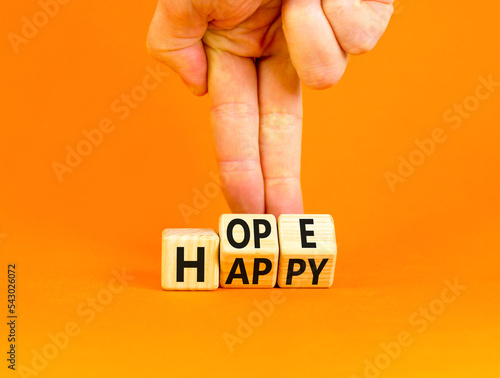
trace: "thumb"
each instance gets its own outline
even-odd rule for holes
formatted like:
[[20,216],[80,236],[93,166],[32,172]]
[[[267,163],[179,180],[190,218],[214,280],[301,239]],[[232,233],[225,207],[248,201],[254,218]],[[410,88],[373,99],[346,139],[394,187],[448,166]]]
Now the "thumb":
[[150,27],[147,40],[147,47],[150,54],[156,59],[165,64],[178,74],[191,91],[196,95],[204,95],[207,91],[207,61],[203,45],[201,40],[207,28],[207,19],[195,9],[191,1],[179,0],[160,0]]

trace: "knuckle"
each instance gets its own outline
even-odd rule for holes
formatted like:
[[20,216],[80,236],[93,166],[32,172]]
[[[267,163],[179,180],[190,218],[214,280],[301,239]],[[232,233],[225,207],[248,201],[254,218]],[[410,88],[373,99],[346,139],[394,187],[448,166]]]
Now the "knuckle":
[[277,176],[265,176],[264,178],[266,185],[271,186],[299,186],[300,188],[300,175],[298,174],[289,174],[291,175]]
[[228,118],[239,118],[258,117],[258,111],[257,107],[247,103],[241,102],[225,102],[211,106],[211,111],[213,115],[217,118],[221,119]]
[[281,132],[292,132],[301,127],[302,115],[289,112],[278,113],[280,112],[269,112],[267,113],[261,113],[260,118],[261,127],[268,130],[272,131]]
[[237,159],[232,159],[224,158],[218,159],[218,163],[219,169],[221,173],[226,175],[237,174],[248,172],[260,171],[261,167],[259,158],[245,157]]
[[298,136],[300,139],[302,124],[302,116],[299,112],[298,114],[286,112],[281,113],[273,112],[271,113],[262,113],[260,116],[260,130],[259,141],[262,150],[273,149],[282,146],[288,146],[290,149],[293,141]]

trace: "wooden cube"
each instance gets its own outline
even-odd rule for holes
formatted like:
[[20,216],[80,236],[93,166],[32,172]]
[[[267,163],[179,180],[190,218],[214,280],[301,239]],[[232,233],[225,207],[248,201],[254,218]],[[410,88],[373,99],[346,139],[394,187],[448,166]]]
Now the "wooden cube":
[[333,281],[337,250],[333,220],[330,215],[294,215],[288,214],[279,216],[278,223],[278,228],[280,244],[280,253],[278,275],[278,284],[281,288],[294,287],[302,287],[315,288],[322,287],[327,288],[331,286]]
[[162,245],[162,263],[161,284],[164,289],[169,290],[214,290],[218,288],[219,278],[219,236],[211,229],[191,229],[173,228],[163,230]]
[[224,214],[220,217],[219,224],[220,246],[220,286],[230,288],[273,288],[276,282],[279,253],[279,247],[276,220],[274,216],[270,214],[261,215],[239,214]]

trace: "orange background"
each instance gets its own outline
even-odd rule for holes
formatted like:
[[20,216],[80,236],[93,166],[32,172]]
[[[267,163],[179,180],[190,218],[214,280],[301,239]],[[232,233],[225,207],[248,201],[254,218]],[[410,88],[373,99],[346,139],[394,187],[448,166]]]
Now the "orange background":
[[[376,360],[380,366],[381,344],[396,341],[400,332],[410,333],[413,342],[379,371],[381,377],[491,377],[500,375],[499,278],[499,86],[455,131],[442,119],[446,111],[474,94],[480,76],[500,81],[498,5],[460,0],[452,3],[401,0],[382,40],[373,52],[352,59],[343,80],[331,90],[319,92],[304,89],[303,186],[306,213],[332,213],[337,230],[338,258],[333,289],[287,291],[283,289],[272,290],[219,290],[209,293],[164,292],[160,288],[160,232],[167,227],[216,227],[219,215],[229,211],[220,192],[190,218],[188,225],[179,210],[179,204],[193,205],[194,189],[203,190],[213,181],[210,172],[217,172],[208,120],[208,98],[194,98],[172,73],[121,121],[110,105],[123,94],[129,94],[158,63],[146,54],[145,38],[155,8],[155,0],[136,2],[69,1],[16,55],[8,39],[10,31],[21,35],[22,17],[30,18],[41,9],[36,0],[4,3],[0,18],[0,188],[1,285],[6,285],[7,262],[16,262],[18,275],[18,365],[31,366],[34,350],[40,351],[50,342],[49,334],[60,333],[68,322],[77,322],[81,332],[39,373],[39,377],[286,376],[351,377],[371,376],[363,370]],[[51,167],[54,161],[65,163],[66,146],[74,147],[83,139],[82,130],[94,129],[103,118],[110,118],[116,127],[61,183]],[[415,149],[414,139],[427,139],[438,126],[449,136],[404,183],[398,183],[392,192],[384,177],[386,171],[397,173],[399,156],[407,158]],[[253,301],[269,300],[272,292],[281,290],[285,299],[232,354],[222,336],[226,333],[236,335],[239,317],[245,319],[256,310]],[[124,269],[136,278],[88,323],[76,310],[88,297],[94,297],[109,285],[113,271]],[[411,322],[415,312],[439,299],[446,280],[468,286],[453,302],[446,305],[424,331]],[[1,376],[14,376],[2,357]],[[7,309],[6,294],[1,295],[3,313]],[[1,350],[7,350],[6,326]]]

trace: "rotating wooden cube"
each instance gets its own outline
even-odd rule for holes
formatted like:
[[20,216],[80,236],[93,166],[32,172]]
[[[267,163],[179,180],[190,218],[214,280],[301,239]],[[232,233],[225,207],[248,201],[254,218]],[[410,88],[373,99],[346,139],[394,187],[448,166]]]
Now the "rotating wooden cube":
[[337,250],[333,219],[330,215],[295,215],[287,214],[279,216],[278,223],[278,229],[280,245],[280,253],[278,275],[278,285],[283,288],[292,287],[308,287],[313,288],[322,287],[327,288],[331,286],[333,282]]
[[275,286],[278,267],[279,247],[276,220],[272,214],[224,214],[220,217],[219,224],[220,246],[220,287],[241,288],[271,288]]

